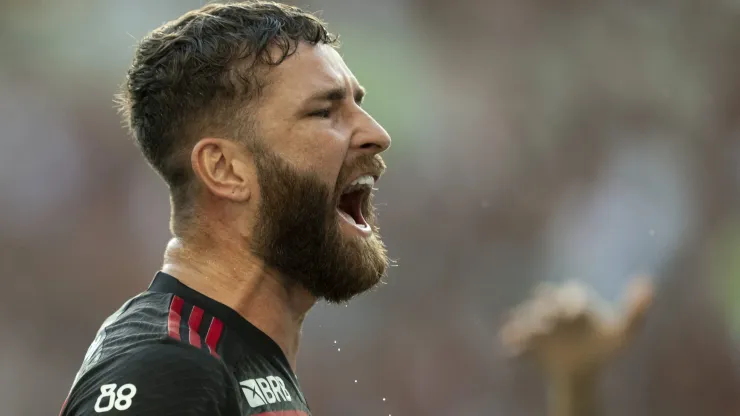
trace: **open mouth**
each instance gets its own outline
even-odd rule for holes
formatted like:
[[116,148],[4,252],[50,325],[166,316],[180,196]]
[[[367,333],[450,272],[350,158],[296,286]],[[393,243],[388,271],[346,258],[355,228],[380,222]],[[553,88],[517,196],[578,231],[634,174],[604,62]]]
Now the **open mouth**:
[[363,214],[363,207],[369,197],[376,179],[369,175],[363,175],[347,186],[340,197],[337,209],[340,215],[344,220],[364,233],[370,233],[371,229]]

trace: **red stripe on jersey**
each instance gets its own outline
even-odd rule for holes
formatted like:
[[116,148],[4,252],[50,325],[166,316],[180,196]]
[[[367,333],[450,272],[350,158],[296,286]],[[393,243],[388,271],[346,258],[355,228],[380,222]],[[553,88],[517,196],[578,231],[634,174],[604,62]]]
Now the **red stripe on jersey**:
[[69,399],[69,396],[68,396],[63,403],[63,404],[60,411],[59,416],[62,416],[65,410],[65,408]]
[[199,348],[201,347],[201,341],[200,336],[198,332],[204,312],[200,307],[194,306],[192,310],[190,315],[188,324],[189,330],[189,340],[192,345]]
[[218,357],[216,349],[217,344],[221,336],[223,329],[223,323],[218,319],[214,317],[211,322],[206,338],[206,343],[210,351],[214,356]]
[[308,416],[307,412],[296,410],[289,410],[285,411],[281,411],[267,412],[257,414],[254,416]]
[[180,340],[180,329],[181,313],[184,301],[183,299],[177,296],[173,296],[170,307],[169,311],[168,322],[168,330],[169,336],[177,340]]

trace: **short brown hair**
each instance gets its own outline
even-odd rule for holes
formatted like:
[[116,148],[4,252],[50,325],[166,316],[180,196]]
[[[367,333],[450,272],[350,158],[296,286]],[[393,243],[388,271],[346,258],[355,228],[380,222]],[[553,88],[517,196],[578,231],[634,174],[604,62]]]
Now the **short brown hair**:
[[299,42],[337,45],[337,37],[328,32],[325,23],[315,16],[296,7],[272,2],[238,2],[223,4],[208,4],[158,28],[145,37],[138,46],[121,93],[117,97],[124,119],[147,161],[162,177],[170,189],[172,208],[172,231],[177,234],[177,217],[187,216],[192,207],[193,172],[190,162],[190,147],[204,134],[221,134],[231,138],[248,119],[244,109],[259,96],[265,80],[258,76],[258,69],[279,64],[294,53]]

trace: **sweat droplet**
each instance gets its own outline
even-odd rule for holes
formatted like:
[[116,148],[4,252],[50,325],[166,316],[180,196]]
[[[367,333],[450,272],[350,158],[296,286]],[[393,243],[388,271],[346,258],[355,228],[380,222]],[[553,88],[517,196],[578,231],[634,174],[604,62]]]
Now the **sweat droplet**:
[[355,383],[359,382],[357,381],[359,380],[354,380]]
[[341,351],[341,348],[338,348],[337,351]]

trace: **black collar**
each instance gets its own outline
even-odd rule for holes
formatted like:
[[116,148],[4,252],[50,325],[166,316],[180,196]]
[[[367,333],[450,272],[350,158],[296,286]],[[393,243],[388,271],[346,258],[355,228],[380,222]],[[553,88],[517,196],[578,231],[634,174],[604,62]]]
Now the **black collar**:
[[200,307],[205,311],[224,322],[225,326],[233,330],[252,348],[256,347],[261,352],[278,358],[287,368],[291,368],[284,353],[275,341],[240,315],[234,310],[188,287],[172,276],[160,271],[155,276],[148,290],[152,292],[176,294],[187,302]]

